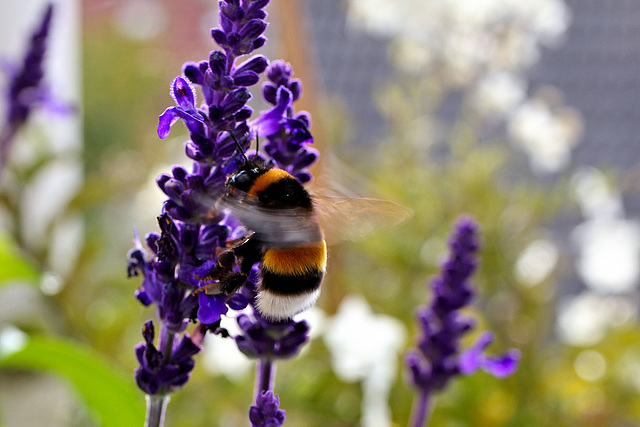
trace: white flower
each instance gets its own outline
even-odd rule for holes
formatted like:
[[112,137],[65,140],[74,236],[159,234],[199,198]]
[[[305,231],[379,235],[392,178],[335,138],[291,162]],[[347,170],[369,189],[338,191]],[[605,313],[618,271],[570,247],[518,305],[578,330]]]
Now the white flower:
[[515,266],[515,275],[518,280],[526,286],[534,286],[546,279],[557,265],[559,258],[559,251],[556,245],[551,241],[544,239],[539,239],[530,243],[520,255],[517,260]]
[[597,169],[590,167],[582,167],[572,178],[572,188],[584,218],[590,219],[621,218],[625,215],[620,194],[608,183],[605,175]]
[[579,250],[579,254],[576,266],[579,275],[588,287],[602,293],[622,293],[629,292],[637,288],[640,275],[640,225],[635,221],[611,218],[612,219],[597,219],[586,221],[574,229],[572,237]]
[[526,82],[521,78],[509,73],[503,72],[495,72],[487,75],[480,79],[475,90],[475,102],[478,109],[489,114],[505,115],[511,111],[523,101],[526,95]]
[[561,339],[568,344],[576,346],[588,346],[596,344],[603,339],[608,330],[612,327],[619,326],[634,319],[638,308],[627,298],[621,297],[604,297],[592,292],[585,292],[579,295],[563,301],[559,304],[559,312],[557,326],[557,331]]
[[582,168],[572,179],[573,189],[586,221],[576,227],[572,234],[572,239],[578,250],[576,268],[583,281],[592,289],[602,293],[624,293],[636,290],[640,276],[640,224],[636,221],[625,219],[624,211],[620,194],[608,183],[604,174],[593,168]]
[[578,142],[582,132],[582,122],[578,112],[568,107],[555,107],[542,96],[538,96],[524,103],[516,110],[511,119],[509,129],[513,143],[517,145],[527,153],[533,170],[544,173],[557,172],[567,166],[570,160],[571,150]]
[[502,71],[521,71],[532,64],[537,58],[538,45],[551,46],[559,41],[569,25],[570,15],[568,7],[562,0],[539,0],[527,2],[519,0],[406,0],[392,2],[381,0],[349,0],[348,5],[348,24],[353,28],[363,29],[374,35],[392,39],[398,65],[409,71],[417,71],[418,62],[410,53],[413,48],[402,49],[402,45],[421,46],[439,61],[425,61],[422,65],[426,67],[438,62],[451,72],[456,84],[464,84],[491,67],[498,68]]
[[349,296],[344,299],[336,315],[327,323],[324,340],[332,356],[332,365],[337,376],[347,382],[363,381],[362,424],[368,427],[391,426],[388,404],[388,396],[395,374],[398,353],[403,347],[406,333],[402,324],[397,320],[389,316],[372,313],[365,299],[359,296]]

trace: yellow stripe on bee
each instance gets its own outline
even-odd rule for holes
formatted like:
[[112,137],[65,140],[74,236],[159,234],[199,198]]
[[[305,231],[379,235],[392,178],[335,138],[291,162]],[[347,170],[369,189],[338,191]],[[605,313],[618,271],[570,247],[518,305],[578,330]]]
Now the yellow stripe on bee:
[[325,241],[320,241],[303,246],[284,248],[271,248],[267,250],[263,258],[263,263],[262,268],[276,274],[292,276],[301,276],[311,272],[324,272],[326,268],[327,256],[326,245]]
[[269,170],[263,174],[257,177],[254,183],[248,192],[249,195],[256,196],[262,191],[266,189],[270,185],[284,178],[291,178],[292,176],[287,172],[281,169],[274,168]]

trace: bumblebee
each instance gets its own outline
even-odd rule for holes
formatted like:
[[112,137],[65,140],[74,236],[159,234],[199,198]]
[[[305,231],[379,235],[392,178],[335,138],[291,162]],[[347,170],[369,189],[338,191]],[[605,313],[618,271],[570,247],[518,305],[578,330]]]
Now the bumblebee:
[[242,259],[241,268],[246,275],[254,261],[260,261],[260,277],[256,307],[265,318],[272,320],[283,320],[311,307],[318,297],[327,262],[327,249],[320,226],[317,222],[311,197],[298,180],[284,170],[266,164],[257,157],[251,161],[247,160],[242,167],[228,178],[226,184],[230,192],[221,200],[230,210],[252,233],[248,239],[233,249],[235,254]]
[[[348,216],[350,224],[360,222],[360,228],[372,228],[371,212],[378,211],[376,218],[387,217],[386,223],[398,223],[407,217],[409,210],[392,202],[373,199],[332,198],[331,202],[311,195],[295,177],[256,156],[249,161],[237,140],[236,141],[245,161],[239,169],[229,176],[226,182],[227,192],[216,202],[216,209],[228,209],[251,232],[243,238],[231,243],[233,247],[219,256],[217,270],[212,273],[211,278],[219,280],[217,284],[208,285],[197,290],[209,293],[233,293],[243,284],[255,263],[260,262],[260,280],[257,291],[256,307],[263,317],[272,321],[285,320],[311,307],[318,298],[327,263],[327,245],[321,224],[322,215],[327,222],[343,223]],[[236,263],[240,265],[240,274],[233,274],[223,277]]]

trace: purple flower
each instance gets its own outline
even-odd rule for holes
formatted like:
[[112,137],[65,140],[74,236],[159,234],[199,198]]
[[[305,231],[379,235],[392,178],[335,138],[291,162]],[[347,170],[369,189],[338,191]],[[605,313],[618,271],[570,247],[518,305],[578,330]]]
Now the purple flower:
[[[135,348],[140,366],[135,374],[140,389],[156,398],[149,400],[148,413],[161,413],[161,397],[184,385],[193,366],[193,358],[206,330],[228,337],[228,332],[221,327],[221,318],[231,310],[242,310],[251,305],[252,310],[236,316],[243,333],[234,338],[240,350],[249,357],[258,359],[257,401],[250,414],[252,425],[280,426],[284,420],[284,411],[278,409],[280,400],[271,392],[275,372],[273,360],[294,357],[308,338],[308,324],[291,320],[273,323],[263,319],[254,307],[259,268],[255,264],[248,279],[233,262],[222,256],[235,239],[242,239],[247,231],[239,221],[228,213],[216,209],[216,202],[225,191],[227,177],[241,166],[252,136],[266,138],[263,149],[275,165],[287,171],[304,183],[312,180],[308,167],[318,159],[318,151],[307,146],[313,142],[308,113],[294,111],[293,104],[301,95],[302,87],[288,64],[278,60],[270,66],[266,57],[251,54],[266,42],[264,35],[267,0],[220,0],[220,28],[211,29],[211,36],[220,48],[211,52],[206,60],[183,64],[183,73],[172,81],[170,89],[175,105],[168,107],[159,117],[157,132],[161,139],[167,138],[175,124],[180,121],[186,126],[190,139],[184,144],[186,156],[192,161],[190,167],[177,166],[157,178],[157,185],[167,198],[158,221],[161,232],[146,234],[146,249],[136,237],[129,255],[128,275],[143,277],[135,296],[145,306],[156,305],[160,326],[158,346],[154,344],[153,326],[149,322],[143,331],[144,342]],[[263,87],[263,95],[274,107],[249,124],[253,111],[247,104],[251,96],[249,88],[257,83],[265,69],[269,80]],[[184,333],[189,322],[201,322],[191,339]]]
[[[167,347],[169,352],[159,351],[154,344],[155,333],[153,324],[150,320],[143,327],[142,332],[145,342],[136,346],[135,352],[140,366],[135,372],[136,381],[140,389],[150,395],[166,394],[174,392],[186,383],[195,364],[193,357],[200,349],[188,336],[184,336],[179,342],[172,342],[167,345],[161,342],[160,347]],[[161,337],[161,340],[168,337]]]
[[222,295],[208,295],[202,291],[198,296],[198,309],[197,316],[200,321],[205,324],[213,324],[219,321],[222,315],[227,313],[228,309],[227,305],[224,303],[226,298]]
[[[220,27],[212,30],[211,35],[220,48],[211,52],[205,61],[185,63],[182,74],[173,80],[170,91],[175,103],[160,115],[157,129],[160,138],[166,138],[176,122],[183,121],[189,133],[189,140],[185,144],[185,153],[193,161],[190,169],[178,166],[157,178],[157,184],[167,197],[158,220],[161,232],[148,234],[145,238],[147,249],[136,239],[135,247],[129,254],[128,276],[140,275],[143,279],[135,297],[145,305],[157,306],[161,334],[183,334],[190,320],[198,320],[210,330],[219,330],[220,318],[231,310],[242,310],[255,298],[256,274],[252,275],[250,284],[240,292],[228,295],[223,292],[213,295],[193,292],[220,279],[212,277],[220,252],[226,249],[227,240],[242,237],[244,228],[235,218],[215,209],[215,201],[224,193],[226,177],[242,164],[243,158],[234,140],[238,139],[245,151],[252,133],[269,138],[264,150],[278,163],[306,182],[311,178],[307,168],[318,157],[316,151],[303,146],[313,141],[308,129],[310,121],[306,113],[295,115],[291,104],[302,94],[299,80],[291,80],[291,67],[279,61],[268,69],[268,76],[279,94],[278,103],[272,111],[264,114],[262,120],[269,129],[256,125],[256,131],[252,132],[248,123],[253,111],[246,105],[251,96],[249,87],[256,84],[269,63],[264,56],[250,54],[265,43],[264,35],[267,0],[224,0],[220,2]],[[237,338],[238,345],[246,354],[256,357],[288,358],[294,356],[307,338],[308,326],[303,322],[268,323],[257,314],[252,317],[243,313],[238,319],[243,328],[243,335]],[[154,351],[146,338],[146,344],[141,344],[152,360]],[[198,90],[202,95],[202,102],[198,100]]]
[[[297,355],[302,345],[308,341],[309,325],[304,321],[295,321],[291,319],[279,322],[272,322],[263,318],[255,307],[251,315],[243,314],[238,315],[237,320],[238,325],[243,333],[234,337],[239,350],[249,358],[260,359],[289,359]],[[255,300],[255,283],[258,279],[255,269],[250,276],[242,292],[253,307]]]
[[262,392],[257,396],[255,405],[251,406],[249,416],[252,427],[278,427],[284,425],[285,415],[285,411],[278,408],[280,403],[278,397],[271,390]]
[[159,118],[158,133],[159,137],[164,139],[169,135],[171,126],[181,118],[190,131],[196,133],[200,131],[204,123],[204,119],[196,107],[196,94],[195,90],[188,80],[178,75],[173,81],[171,85],[171,94],[178,106],[167,108],[163,114]]
[[499,378],[510,376],[517,370],[520,358],[520,352],[514,348],[501,355],[495,356],[487,356],[483,351],[493,342],[494,336],[492,332],[487,331],[479,335],[479,336],[474,344],[463,352],[460,356],[458,362],[460,372],[465,375],[471,374],[481,369]]
[[419,310],[418,317],[422,330],[417,349],[408,354],[405,361],[408,367],[413,385],[420,393],[414,407],[413,426],[423,425],[428,413],[427,408],[431,394],[443,390],[452,379],[461,374],[467,375],[482,369],[498,377],[510,376],[517,368],[519,360],[519,353],[516,349],[499,356],[487,356],[484,352],[493,339],[491,331],[481,334],[475,344],[461,352],[460,347],[460,338],[474,327],[474,320],[462,315],[459,311],[471,303],[474,293],[469,281],[477,266],[476,254],[479,247],[478,238],[478,226],[471,217],[463,217],[457,221],[450,244],[451,254],[442,266],[440,275],[432,280],[433,295],[431,305]]
[[253,318],[245,314],[240,314],[237,319],[238,324],[244,333],[235,337],[236,343],[240,351],[248,357],[253,358],[286,359],[294,357],[299,351],[301,347],[308,339],[309,325],[304,321],[294,321],[290,319],[283,322],[269,322],[259,316],[258,311],[254,311]]
[[22,66],[15,74],[11,80],[9,87],[8,96],[7,122],[11,125],[18,126],[26,121],[34,105],[41,99],[42,91],[41,84],[44,74],[43,64],[46,51],[46,44],[51,24],[53,12],[53,4],[48,4],[39,25],[34,32],[31,38],[31,42],[28,50],[25,56]]
[[42,82],[44,75],[44,69],[43,65],[46,52],[46,45],[53,15],[53,5],[49,2],[38,26],[33,33],[21,67],[17,67],[11,74],[7,94],[7,107],[6,124],[0,136],[0,173],[6,163],[11,143],[16,132],[27,120],[33,108],[40,103],[48,96],[48,92],[43,88]]
[[309,130],[311,124],[309,114],[305,111],[296,114],[293,108],[293,103],[301,96],[302,86],[298,79],[291,79],[293,72],[291,66],[283,61],[274,61],[266,70],[267,76],[270,81],[263,84],[262,90],[264,99],[273,105],[273,108],[255,120],[251,124],[258,136],[267,138],[264,148],[265,152],[270,156],[278,167],[287,171],[303,183],[309,182],[312,178],[308,168],[316,162],[320,153],[307,145],[313,143],[313,138]]
[[[266,13],[262,10],[269,1],[220,1],[222,29],[212,29],[212,35],[224,50],[211,51],[208,61],[184,64],[184,76],[175,77],[171,85],[171,93],[176,105],[166,109],[159,119],[158,134],[162,139],[168,137],[172,125],[181,120],[189,131],[190,139],[185,145],[186,154],[193,160],[191,171],[178,165],[169,173],[158,176],[157,185],[168,196],[158,221],[162,232],[148,234],[145,239],[151,255],[147,255],[139,241],[129,255],[128,276],[142,274],[143,280],[135,296],[145,305],[156,304],[162,331],[178,334],[183,333],[190,320],[198,318],[205,324],[216,324],[229,308],[240,309],[248,304],[239,297],[211,296],[203,292],[196,296],[192,292],[204,284],[196,278],[196,272],[217,262],[217,255],[239,224],[213,208],[215,200],[222,194],[227,174],[238,166],[240,156],[229,132],[234,132],[241,141],[249,130],[247,122],[253,112],[246,104],[250,97],[247,86],[257,83],[259,74],[266,69],[268,62],[263,56],[253,56],[236,65],[237,56],[249,53],[263,44]],[[203,104],[198,105],[196,86],[200,86],[204,99]]]

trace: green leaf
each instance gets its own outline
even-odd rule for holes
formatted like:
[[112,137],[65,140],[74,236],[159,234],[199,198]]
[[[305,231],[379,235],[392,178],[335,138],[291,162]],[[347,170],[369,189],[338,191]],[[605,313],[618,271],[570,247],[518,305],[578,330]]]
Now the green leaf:
[[96,420],[96,424],[104,427],[137,426],[144,426],[145,412],[144,395],[136,388],[133,375],[115,367],[92,349],[66,339],[32,335],[21,349],[3,357],[0,352],[0,368],[26,368],[54,373],[64,378],[73,386]]
[[5,234],[0,234],[0,286],[16,280],[21,280],[36,281],[38,277],[38,270],[20,254],[12,241]]

